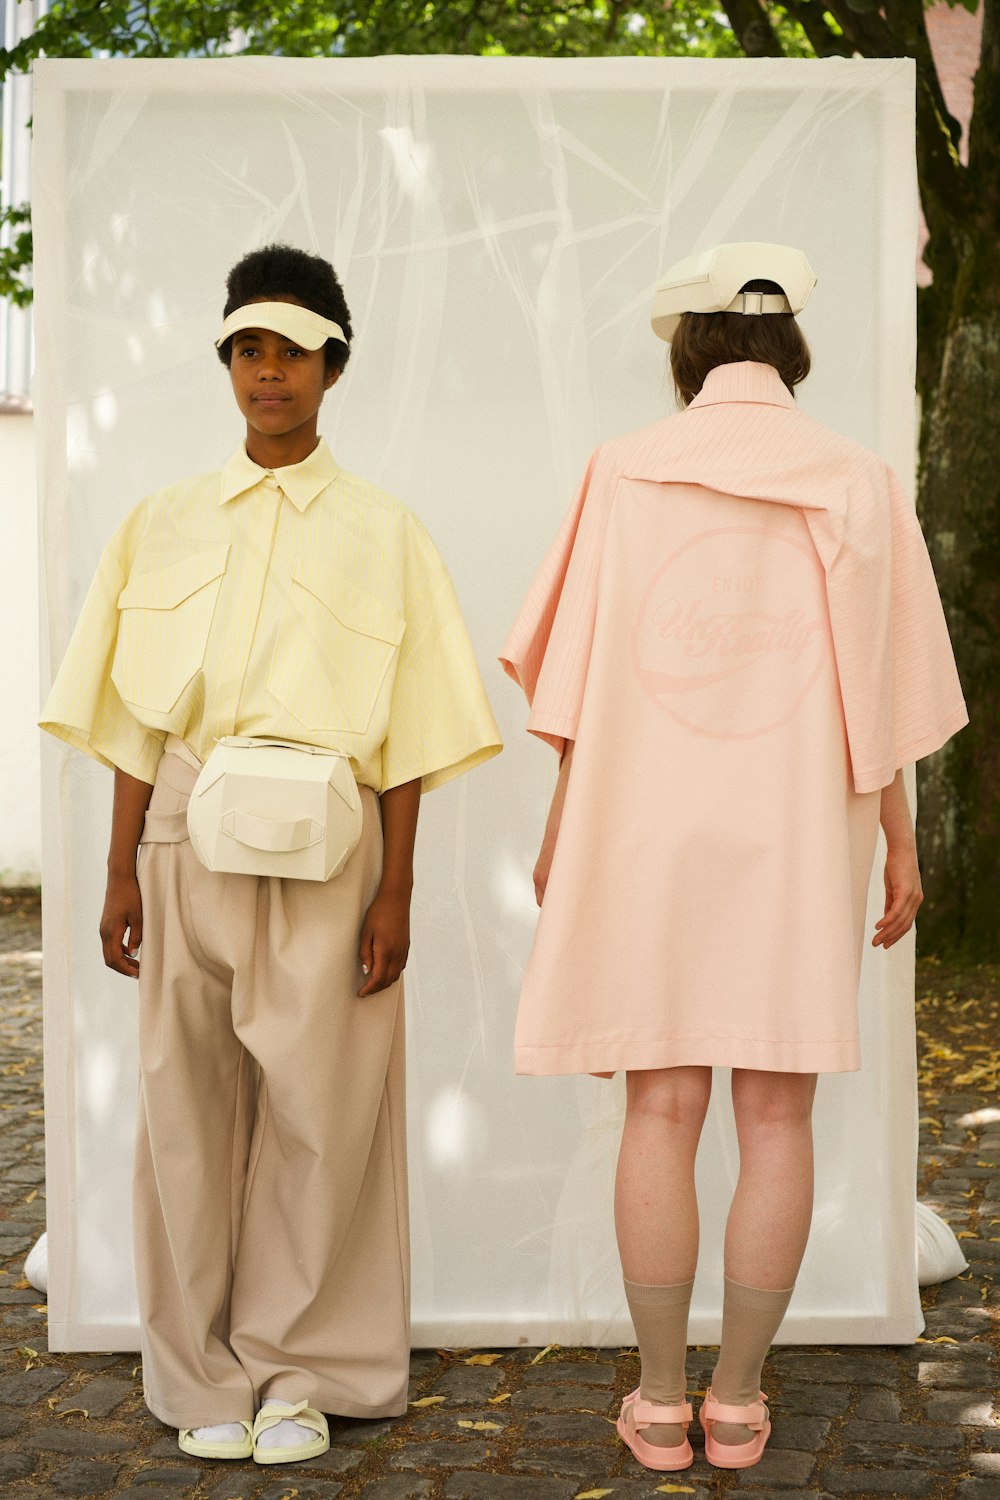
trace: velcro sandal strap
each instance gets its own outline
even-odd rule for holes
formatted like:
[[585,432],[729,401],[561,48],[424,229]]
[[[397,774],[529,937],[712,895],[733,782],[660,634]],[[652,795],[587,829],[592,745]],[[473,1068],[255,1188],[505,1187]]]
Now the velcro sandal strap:
[[755,1431],[761,1431],[768,1416],[767,1409],[763,1403],[766,1399],[763,1392],[757,1402],[741,1406],[721,1403],[709,1391],[706,1395],[703,1408],[704,1414],[709,1421],[743,1425]]
[[326,1420],[322,1414],[309,1406],[305,1399],[294,1405],[279,1401],[269,1401],[267,1408],[259,1410],[253,1425],[253,1435],[255,1439],[263,1432],[275,1427],[280,1421],[290,1419],[311,1430],[323,1435],[327,1429]]
[[689,1424],[694,1417],[690,1402],[669,1405],[652,1402],[639,1397],[632,1403],[631,1413],[635,1427],[645,1427],[652,1424]]

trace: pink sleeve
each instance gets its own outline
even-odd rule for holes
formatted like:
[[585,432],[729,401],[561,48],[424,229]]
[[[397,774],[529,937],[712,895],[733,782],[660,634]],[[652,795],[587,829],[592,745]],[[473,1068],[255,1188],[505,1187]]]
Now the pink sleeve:
[[968,714],[952,650],[948,629],[928,551],[912,503],[894,473],[887,469],[891,510],[892,544],[892,686],[893,770],[932,754],[968,722]]
[[506,672],[523,688],[531,708],[527,728],[561,753],[566,741],[576,736],[593,639],[599,569],[604,530],[595,493],[594,477],[600,450],[590,459],[577,494],[531,586],[499,658]]
[[926,545],[911,502],[893,471],[881,465],[879,473],[852,493],[845,542],[828,572],[828,596],[856,793],[875,791],[891,783],[896,770],[936,751],[969,720],[941,603]]

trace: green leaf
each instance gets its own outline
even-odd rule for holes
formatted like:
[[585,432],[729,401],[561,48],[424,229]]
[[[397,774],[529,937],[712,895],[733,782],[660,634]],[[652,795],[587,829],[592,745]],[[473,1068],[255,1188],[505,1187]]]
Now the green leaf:
[[7,297],[15,306],[27,307],[32,301],[32,291],[29,279],[32,259],[32,240],[30,206],[24,205],[0,209],[0,229],[6,228],[16,231],[10,234],[10,243],[0,249],[0,297]]

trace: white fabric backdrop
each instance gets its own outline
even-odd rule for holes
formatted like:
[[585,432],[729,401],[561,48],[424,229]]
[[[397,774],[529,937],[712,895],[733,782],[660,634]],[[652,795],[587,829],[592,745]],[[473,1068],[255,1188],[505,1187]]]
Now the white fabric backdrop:
[[[340,462],[394,491],[426,521],[450,565],[509,748],[496,762],[427,798],[421,815],[413,956],[408,971],[415,1344],[631,1342],[611,1225],[611,1180],[622,1106],[622,1081],[515,1079],[511,1067],[512,1015],[535,920],[530,873],[555,772],[554,757],[523,734],[525,707],[493,658],[595,443],[655,418],[671,405],[663,347],[648,330],[651,286],[660,270],[692,248],[724,239],[776,239],[804,247],[820,280],[803,320],[816,360],[801,405],[881,452],[910,481],[913,449],[915,190],[910,62],[393,59],[39,63],[36,74],[37,400],[43,512],[43,689],[62,654],[103,541],[142,494],[181,475],[219,465],[243,435],[225,375],[212,350],[227,268],[244,250],[279,237],[330,256],[344,281],[357,335],[350,368],[327,402],[322,425]],[[109,774],[50,740],[44,748],[45,973],[51,1348],[135,1347],[128,1185],[136,1073],[132,985],[103,968],[97,936],[112,792]],[[914,1263],[915,1094],[910,943],[868,954],[862,987],[864,1071],[821,1080],[817,1110],[818,1192],[813,1236],[783,1336],[788,1341],[910,1341],[921,1328]],[[722,1223],[738,1165],[722,1071],[698,1166],[705,1232],[691,1338],[718,1336]]]

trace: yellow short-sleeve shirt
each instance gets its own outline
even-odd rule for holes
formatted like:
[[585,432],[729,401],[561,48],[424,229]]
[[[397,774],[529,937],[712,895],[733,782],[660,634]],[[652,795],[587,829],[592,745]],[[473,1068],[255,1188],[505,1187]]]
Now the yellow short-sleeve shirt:
[[271,736],[348,752],[358,781],[380,791],[419,778],[427,791],[499,752],[501,743],[450,578],[429,535],[414,515],[389,495],[337,466],[323,440],[304,462],[272,471],[259,468],[242,449],[220,470],[178,483],[146,499],[129,515],[106,548],[40,721],[43,728],[106,763],[152,784],[167,733],[176,734],[203,760],[222,734]]

